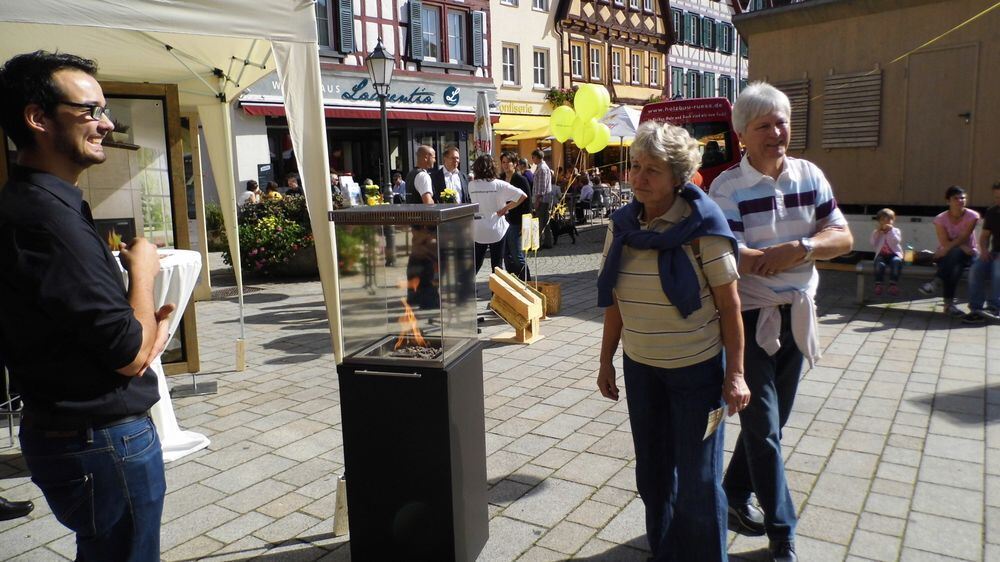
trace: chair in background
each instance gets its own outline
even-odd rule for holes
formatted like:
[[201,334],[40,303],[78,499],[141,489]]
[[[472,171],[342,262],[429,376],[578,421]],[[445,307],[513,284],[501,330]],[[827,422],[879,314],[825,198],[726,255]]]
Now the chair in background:
[[14,447],[14,417],[20,419],[21,413],[21,403],[20,396],[11,389],[9,374],[2,356],[0,354],[0,374],[2,374],[2,384],[0,398],[0,416],[6,417],[8,429],[8,447]]

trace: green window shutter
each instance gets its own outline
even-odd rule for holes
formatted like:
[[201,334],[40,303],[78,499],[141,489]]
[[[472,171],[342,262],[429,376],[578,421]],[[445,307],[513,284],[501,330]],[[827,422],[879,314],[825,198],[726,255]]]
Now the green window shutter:
[[702,44],[707,49],[714,49],[715,44],[714,40],[715,26],[714,20],[706,17],[702,21]]
[[422,32],[422,4],[420,0],[410,0],[409,5],[409,23],[410,45],[410,55],[412,59],[419,60],[423,59],[424,55]]
[[687,44],[692,44],[691,30],[691,26],[693,14],[689,13],[685,13],[683,17],[684,22],[683,25],[683,32],[682,43]]
[[337,44],[340,52],[345,53],[355,53],[354,18],[352,0],[338,0],[339,4],[339,36]]
[[715,36],[716,41],[716,45],[719,51],[726,52],[725,31],[725,23],[720,21],[716,23]]
[[484,38],[485,16],[485,12],[481,11],[473,11],[472,14],[472,62],[473,66],[482,67],[486,65],[485,60],[483,46]]

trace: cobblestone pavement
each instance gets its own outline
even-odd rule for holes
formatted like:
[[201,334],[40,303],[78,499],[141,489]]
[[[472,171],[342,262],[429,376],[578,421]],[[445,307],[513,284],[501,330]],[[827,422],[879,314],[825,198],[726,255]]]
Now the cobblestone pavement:
[[[853,274],[827,272],[818,299],[823,360],[805,374],[783,440],[790,485],[801,516],[798,544],[801,560],[1000,560],[1000,345],[987,346],[987,339],[1000,340],[1000,326],[969,327],[941,315],[940,305],[925,299],[853,305]],[[248,282],[265,290],[247,297],[247,371],[233,372],[237,310],[234,299],[197,303],[203,380],[218,381],[219,394],[174,400],[181,427],[210,435],[211,447],[167,465],[168,492],[163,520],[162,551],[166,560],[350,560],[347,538],[331,536],[337,475],[343,470],[338,387],[318,282],[276,284]],[[645,560],[641,502],[635,493],[634,460],[625,401],[605,401],[595,389],[601,327],[594,286],[603,228],[584,231],[576,246],[566,240],[532,264],[545,280],[563,283],[563,313],[543,323],[544,339],[530,346],[484,344],[484,369],[489,491],[490,537],[480,561]],[[0,449],[0,495],[17,500],[34,499],[37,509],[27,518],[0,523],[0,559],[55,560],[74,557],[73,537],[55,519],[27,475],[16,445]],[[763,560],[766,540],[731,536],[730,552],[738,559]],[[726,450],[731,451],[739,426],[735,418],[726,425]],[[483,340],[505,328],[495,322],[483,329]],[[906,282],[904,295],[916,296],[916,282]]]

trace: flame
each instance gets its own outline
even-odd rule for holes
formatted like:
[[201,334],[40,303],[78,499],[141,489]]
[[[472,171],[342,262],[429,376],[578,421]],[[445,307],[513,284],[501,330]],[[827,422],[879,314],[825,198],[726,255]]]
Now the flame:
[[412,309],[406,301],[406,298],[402,298],[401,301],[404,307],[404,312],[398,321],[400,325],[400,332],[395,345],[394,349],[399,349],[408,344],[426,347],[426,342],[417,324],[417,320]]
[[120,248],[122,240],[122,236],[116,232],[116,230],[112,227],[108,234],[107,239],[111,251],[118,251]]

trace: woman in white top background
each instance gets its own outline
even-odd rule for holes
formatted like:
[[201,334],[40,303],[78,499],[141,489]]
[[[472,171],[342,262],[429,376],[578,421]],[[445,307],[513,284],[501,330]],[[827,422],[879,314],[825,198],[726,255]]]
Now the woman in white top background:
[[474,223],[475,256],[477,273],[481,268],[488,248],[490,253],[491,263],[491,270],[502,266],[504,251],[504,240],[509,224],[505,217],[508,211],[518,206],[527,196],[525,192],[502,180],[497,179],[497,167],[491,155],[481,155],[474,162],[472,168],[475,179],[469,182],[468,188],[472,203],[479,203],[479,210]]

